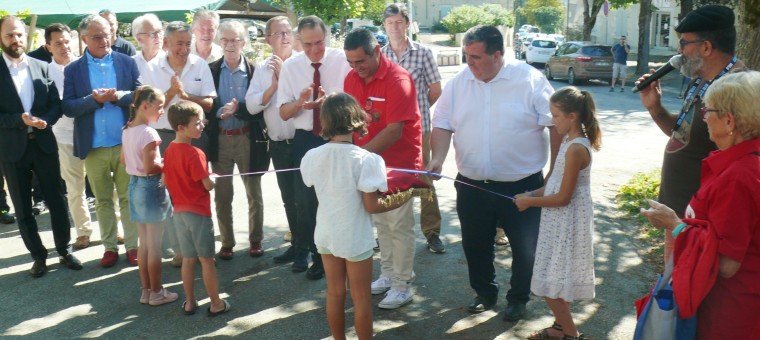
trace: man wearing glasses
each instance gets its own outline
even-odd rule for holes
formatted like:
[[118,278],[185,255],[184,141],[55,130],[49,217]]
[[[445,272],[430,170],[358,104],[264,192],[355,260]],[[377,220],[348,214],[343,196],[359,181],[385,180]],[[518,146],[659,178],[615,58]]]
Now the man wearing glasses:
[[121,141],[122,128],[128,119],[133,90],[140,85],[138,66],[133,59],[121,53],[112,53],[111,46],[112,38],[110,24],[103,18],[97,15],[89,15],[80,22],[79,30],[83,40],[87,47],[83,56],[66,67],[64,73],[63,111],[66,116],[74,118],[74,155],[84,160],[86,172],[96,200],[96,212],[105,251],[100,263],[101,267],[110,267],[116,264],[118,258],[117,235],[117,224],[114,205],[114,185],[117,190],[124,234],[127,261],[131,265],[137,265],[137,229],[135,224],[131,221],[127,190],[129,179],[124,164],[120,163]]
[[[252,116],[247,109],[245,96],[254,72],[254,64],[242,55],[242,51],[248,39],[247,31],[239,20],[224,20],[219,27],[220,42],[224,54],[223,58],[209,64],[218,95],[214,101],[214,105],[208,117],[209,150],[206,158],[212,162],[213,171],[220,175],[232,174],[236,164],[240,173],[268,170],[269,164],[269,156],[264,124],[261,115]],[[215,194],[215,205],[222,246],[217,256],[221,259],[228,260],[233,258],[233,248],[236,244],[233,229],[232,202],[234,193],[231,176],[216,179]],[[261,243],[263,239],[263,221],[264,211],[261,187],[261,175],[240,177],[245,187],[248,205],[249,256],[260,257],[264,252]]]
[[613,70],[612,78],[609,92],[613,92],[615,87],[616,80],[620,78],[621,89],[620,87],[620,92],[624,92],[625,82],[626,77],[627,59],[628,55],[630,51],[630,46],[626,42],[626,36],[621,36],[619,43],[614,45],[611,49],[611,51],[614,57]]
[[157,75],[156,70],[158,62],[161,58],[165,57],[165,53],[162,48],[164,35],[161,21],[156,15],[149,13],[135,18],[132,24],[132,32],[138,43],[141,49],[140,53],[135,54],[133,57],[140,72],[142,83],[146,85],[157,86],[157,82],[155,78]]
[[[282,64],[294,54],[292,28],[288,18],[284,16],[276,16],[267,21],[265,29],[265,40],[272,49],[273,55],[257,65],[245,98],[248,111],[254,115],[262,115],[266,124],[272,162],[275,169],[287,169],[296,167],[293,155],[293,141],[295,129],[292,119],[285,121],[280,118],[279,109],[277,105],[279,78]],[[278,186],[284,206],[289,229],[288,233],[292,235],[292,231],[296,224],[296,216],[294,183],[295,173],[291,171],[276,172]],[[290,261],[278,256],[273,260],[286,262]]]
[[[296,130],[294,136],[294,157],[296,166],[300,166],[301,159],[308,150],[323,145],[326,141],[320,136],[321,128],[319,120],[319,110],[325,94],[343,90],[343,82],[350,69],[343,51],[326,46],[326,27],[322,20],[315,16],[306,16],[298,22],[298,35],[305,53],[296,55],[283,64],[279,79],[278,105],[281,118],[286,121],[292,119]],[[296,227],[293,231],[292,247],[285,253],[275,258],[276,263],[293,261],[291,269],[296,272],[308,271],[306,275],[308,279],[317,280],[322,278],[324,274],[321,257],[313,241],[318,203],[314,188],[305,186],[299,172],[295,174],[295,184],[297,219]],[[308,256],[311,251],[313,265],[308,269]]]
[[[704,106],[702,99],[705,92],[712,82],[729,72],[733,72],[744,68],[744,64],[735,57],[736,34],[734,13],[729,7],[716,5],[707,5],[690,12],[674,30],[680,34],[679,52],[684,60],[680,70],[683,75],[692,79],[684,94],[684,101],[679,113],[671,113],[662,106],[660,82],[656,81],[640,92],[640,99],[659,128],[670,138],[666,146],[663,160],[660,192],[658,200],[676,212],[682,219],[688,203],[699,187],[702,160],[717,147],[709,138],[706,124],[699,110]],[[674,240],[670,233],[666,233],[665,256],[666,262],[672,252]],[[645,79],[649,75],[643,75],[638,81]]]

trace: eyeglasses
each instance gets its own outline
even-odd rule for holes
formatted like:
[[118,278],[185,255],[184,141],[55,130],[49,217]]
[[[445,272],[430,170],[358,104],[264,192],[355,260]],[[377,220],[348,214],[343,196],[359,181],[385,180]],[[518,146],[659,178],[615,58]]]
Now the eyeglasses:
[[688,40],[680,39],[679,42],[681,49],[683,49],[688,45],[694,43],[702,43],[706,41],[701,39],[689,41]]
[[223,45],[231,44],[229,43],[235,44],[239,43],[244,40],[239,38],[231,39],[221,38],[219,42]]
[[292,36],[292,32],[288,31],[283,31],[285,32],[277,32],[269,34],[267,35],[269,36],[277,38],[282,38]]
[[136,34],[139,35],[146,35],[150,37],[150,38],[154,38],[154,39],[159,37],[159,35],[163,34],[163,30],[156,30],[158,31],[148,32],[144,32]]
[[710,109],[705,106],[702,106],[700,110],[704,118],[705,117],[711,112],[715,112],[718,113],[722,112],[722,110],[716,109]]
[[92,35],[88,37],[91,39],[97,42],[109,40],[111,39],[111,35],[107,34],[105,35]]

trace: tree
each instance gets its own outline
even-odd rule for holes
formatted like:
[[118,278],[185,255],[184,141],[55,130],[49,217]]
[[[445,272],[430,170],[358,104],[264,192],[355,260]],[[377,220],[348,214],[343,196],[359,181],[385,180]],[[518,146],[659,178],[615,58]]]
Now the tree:
[[460,6],[453,9],[441,20],[441,24],[446,28],[453,38],[455,33],[463,33],[473,26],[480,25],[505,26],[513,26],[514,20],[511,14],[500,5],[487,4],[477,7],[466,5]]
[[315,15],[319,17],[326,23],[330,23],[344,20],[346,18],[363,17],[367,15],[368,9],[376,10],[379,4],[380,8],[384,8],[385,0],[366,0],[362,1],[340,0],[273,0],[271,1],[283,7],[292,9],[298,16],[311,15]]
[[[547,7],[552,8],[556,8],[563,12],[564,7],[559,0],[527,0],[524,7],[523,12],[526,17],[527,23],[531,24],[538,25],[537,17],[535,17],[535,12],[537,9]],[[542,13],[546,11],[543,9]]]
[[542,32],[547,33],[556,33],[562,25],[564,17],[564,12],[561,8],[551,7],[546,6],[544,7],[540,7],[532,11],[532,14],[534,18],[536,25],[540,27]]
[[641,0],[640,9],[638,21],[639,29],[638,47],[637,68],[637,74],[643,74],[649,72],[650,40],[651,17],[653,11],[652,0]]

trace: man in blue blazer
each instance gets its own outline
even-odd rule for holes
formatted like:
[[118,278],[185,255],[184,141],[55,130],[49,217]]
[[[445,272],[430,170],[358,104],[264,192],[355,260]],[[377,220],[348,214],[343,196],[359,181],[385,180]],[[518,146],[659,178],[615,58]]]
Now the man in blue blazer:
[[60,101],[56,87],[48,72],[48,65],[25,54],[26,31],[23,22],[14,16],[5,16],[0,19],[0,35],[3,59],[0,63],[0,91],[3,95],[0,106],[0,166],[7,180],[9,192],[17,215],[19,232],[35,263],[29,273],[34,277],[41,277],[47,270],[46,261],[48,253],[39,236],[37,224],[32,212],[31,186],[32,172],[36,174],[50,210],[53,235],[60,262],[70,268],[76,270],[82,269],[81,262],[69,253],[70,225],[67,206],[61,184],[60,169],[57,144],[51,128],[61,116]]
[[74,155],[84,160],[89,181],[96,199],[96,212],[105,251],[100,263],[101,267],[111,267],[118,261],[117,232],[117,223],[114,206],[113,189],[115,185],[118,194],[122,225],[124,229],[125,243],[127,261],[132,265],[137,265],[137,241],[138,235],[136,225],[131,221],[127,190],[129,178],[124,165],[120,161],[122,128],[128,119],[132,93],[140,84],[138,67],[133,59],[121,53],[111,53],[111,31],[109,23],[103,18],[97,15],[89,15],[82,20],[79,26],[79,31],[87,47],[83,56],[66,67],[64,74],[63,112],[66,116],[75,118],[74,137]]

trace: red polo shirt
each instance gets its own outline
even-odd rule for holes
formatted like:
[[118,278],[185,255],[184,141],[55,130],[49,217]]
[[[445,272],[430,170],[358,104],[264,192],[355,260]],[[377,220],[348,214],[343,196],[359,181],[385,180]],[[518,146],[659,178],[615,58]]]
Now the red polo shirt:
[[402,137],[380,154],[388,167],[393,167],[418,170],[422,170],[421,139],[422,135],[419,108],[416,98],[416,90],[411,76],[404,68],[391,62],[381,54],[379,67],[369,83],[365,83],[355,70],[351,70],[345,79],[344,90],[355,98],[369,116],[368,134],[363,137],[353,136],[357,146],[364,146],[389,124],[404,122]]
[[685,212],[685,216],[709,221],[715,229],[718,241],[717,253],[742,264],[740,268],[732,278],[718,277],[714,285],[700,306],[698,312],[698,334],[700,339],[760,339],[760,264],[760,155],[760,137],[733,146],[725,150],[712,152],[702,163],[701,187],[691,200]]

